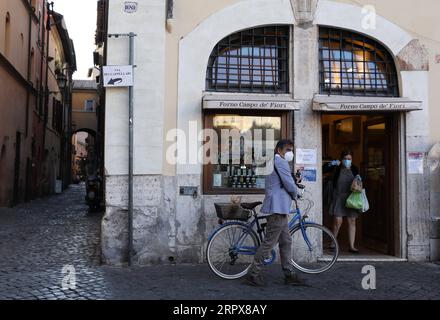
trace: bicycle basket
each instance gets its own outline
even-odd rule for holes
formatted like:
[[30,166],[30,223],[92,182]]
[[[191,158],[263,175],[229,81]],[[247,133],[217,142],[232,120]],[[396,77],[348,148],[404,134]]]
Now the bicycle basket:
[[225,220],[237,220],[246,221],[248,220],[250,216],[250,212],[247,210],[243,209],[240,205],[236,204],[226,203],[214,203],[218,219],[219,218]]

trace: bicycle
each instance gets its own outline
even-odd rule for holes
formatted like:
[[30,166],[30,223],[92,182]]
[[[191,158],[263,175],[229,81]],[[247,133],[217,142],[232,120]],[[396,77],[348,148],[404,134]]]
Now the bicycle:
[[[245,276],[261,243],[264,239],[266,223],[259,223],[268,216],[258,216],[255,208],[262,204],[262,202],[254,202],[252,203],[241,203],[239,213],[232,217],[224,217],[216,203],[216,208],[219,219],[219,225],[209,237],[206,254],[209,267],[215,274],[224,279],[233,280]],[[302,192],[298,199],[294,199],[295,209],[291,210],[292,218],[289,222],[289,230],[292,237],[292,266],[302,272],[310,274],[318,274],[326,271],[333,267],[339,257],[339,248],[338,243],[332,232],[324,226],[307,220],[309,211],[313,206],[313,201],[304,199],[305,185],[296,184]],[[332,259],[318,262],[318,257],[326,248]],[[270,256],[264,261],[265,265],[272,264],[276,258],[276,252],[273,248]],[[298,200],[307,201],[308,205],[303,215],[298,204]],[[247,222],[250,218],[254,218],[251,222]]]

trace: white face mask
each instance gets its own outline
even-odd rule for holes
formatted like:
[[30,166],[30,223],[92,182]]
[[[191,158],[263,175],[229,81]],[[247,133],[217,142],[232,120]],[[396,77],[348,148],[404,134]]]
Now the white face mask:
[[294,157],[294,153],[292,151],[288,151],[284,156],[284,159],[289,162],[293,161]]

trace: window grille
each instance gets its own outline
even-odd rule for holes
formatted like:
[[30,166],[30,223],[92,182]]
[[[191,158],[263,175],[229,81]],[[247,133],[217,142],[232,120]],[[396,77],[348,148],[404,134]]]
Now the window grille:
[[269,93],[289,93],[289,87],[288,55],[289,49],[289,26],[265,26],[246,30],[230,35],[219,42],[212,52],[209,61],[207,72],[207,91],[213,91]]
[[394,97],[398,96],[398,86],[397,75],[394,61],[391,55],[385,47],[379,43],[363,35],[340,29],[321,27],[319,40],[320,54],[320,92],[325,94],[346,95],[381,96],[387,96]]

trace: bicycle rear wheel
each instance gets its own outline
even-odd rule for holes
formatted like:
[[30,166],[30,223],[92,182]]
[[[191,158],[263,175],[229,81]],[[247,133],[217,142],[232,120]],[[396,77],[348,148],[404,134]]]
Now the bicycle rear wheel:
[[[305,273],[316,274],[324,272],[328,270],[336,263],[339,253],[339,247],[336,239],[331,231],[324,226],[313,223],[305,223],[303,228],[299,225],[295,226],[290,232],[292,237],[292,263],[295,268]],[[317,260],[322,257],[325,252],[326,259]]]
[[224,279],[232,280],[242,277],[246,274],[253,260],[253,258],[259,246],[259,241],[254,231],[244,225],[237,223],[229,223],[217,230],[211,238],[208,244],[206,254],[209,267],[215,274]]

